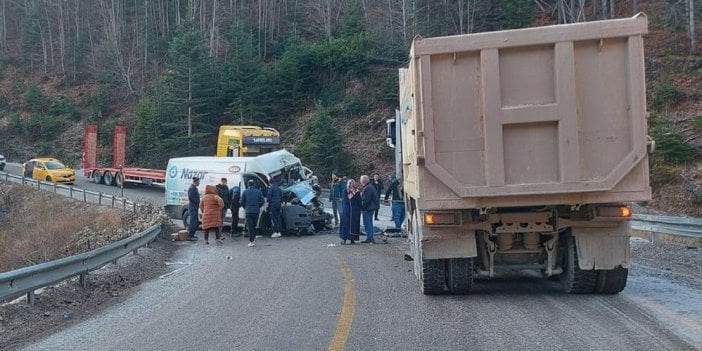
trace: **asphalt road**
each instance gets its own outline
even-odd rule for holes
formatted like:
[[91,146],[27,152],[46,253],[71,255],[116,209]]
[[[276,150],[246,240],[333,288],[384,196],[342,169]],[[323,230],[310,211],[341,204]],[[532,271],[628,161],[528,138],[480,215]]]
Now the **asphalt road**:
[[[173,259],[173,274],[145,284],[141,290],[123,303],[28,348],[34,350],[328,350],[340,328],[349,330],[348,338],[339,343],[347,350],[690,350],[694,348],[661,323],[625,293],[613,296],[579,296],[562,294],[557,283],[526,277],[478,283],[475,294],[468,296],[421,296],[411,271],[411,262],[402,261],[401,239],[391,239],[391,244],[330,246],[338,243],[334,234],[304,237],[261,238],[253,249],[246,246],[245,239],[227,240],[222,246],[184,243]],[[344,278],[343,266],[348,266],[352,276],[350,280]],[[346,296],[350,284],[352,299]]]
[[[628,288],[618,296],[564,295],[557,283],[526,275],[476,283],[476,292],[468,296],[423,296],[412,272],[412,263],[403,260],[404,239],[390,239],[389,244],[339,245],[336,235],[325,235],[258,239],[256,247],[248,248],[246,239],[226,240],[224,245],[183,243],[170,262],[171,272],[159,279],[145,283],[139,291],[122,303],[33,345],[27,350],[407,350],[702,350],[702,317],[690,313],[700,308],[700,291],[646,275],[647,267],[634,265]],[[159,189],[134,188],[127,195],[158,201]],[[76,186],[108,192],[110,187],[80,181]],[[388,207],[382,207],[382,224],[388,224]]]

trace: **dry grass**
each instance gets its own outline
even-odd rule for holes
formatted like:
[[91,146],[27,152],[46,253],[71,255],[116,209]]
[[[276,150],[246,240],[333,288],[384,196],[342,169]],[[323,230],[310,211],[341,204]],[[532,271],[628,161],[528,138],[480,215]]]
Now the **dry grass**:
[[121,210],[87,204],[30,188],[0,182],[0,272],[36,264],[90,250],[118,240],[144,229],[154,221],[149,219],[135,220],[135,215]]

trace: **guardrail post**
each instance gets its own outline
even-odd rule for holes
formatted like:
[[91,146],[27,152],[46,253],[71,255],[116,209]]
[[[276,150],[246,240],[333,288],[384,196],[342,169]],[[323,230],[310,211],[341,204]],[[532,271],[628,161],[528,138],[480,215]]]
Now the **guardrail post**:
[[113,207],[114,209],[115,205],[115,197],[113,194],[111,197],[111,207]]
[[98,205],[101,205],[102,196],[103,196],[102,192],[99,192],[98,199]]
[[37,181],[37,185],[39,190],[41,190],[41,181]]
[[126,200],[123,196],[122,201],[123,209],[127,210],[126,209]]
[[660,241],[660,234],[657,232],[651,232],[651,242],[652,244],[656,243]]
[[118,260],[116,259],[111,262],[115,265],[119,264],[118,263]]
[[33,291],[31,291],[27,293],[27,303],[30,305],[34,305],[35,303],[35,292]]
[[84,273],[79,275],[79,284],[84,290],[87,286],[87,273]]
[[53,183],[53,189],[54,193],[57,193],[57,188],[56,183]]
[[133,251],[133,255],[137,255],[138,253],[138,248],[135,248]]
[[83,201],[86,202],[87,202],[87,194],[85,189],[83,189]]
[[73,198],[73,186],[69,187],[69,196],[72,200]]

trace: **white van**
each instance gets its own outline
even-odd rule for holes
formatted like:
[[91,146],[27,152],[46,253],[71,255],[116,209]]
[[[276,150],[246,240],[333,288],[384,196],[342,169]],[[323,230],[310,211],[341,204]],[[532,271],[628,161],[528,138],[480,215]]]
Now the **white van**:
[[[247,182],[252,179],[258,188],[266,195],[271,180],[275,179],[283,187],[303,182],[311,183],[316,179],[307,168],[303,166],[298,158],[286,150],[281,150],[254,157],[193,157],[171,158],[168,163],[165,186],[166,210],[172,218],[182,219],[185,227],[187,228],[189,219],[187,190],[192,183],[192,177],[200,177],[199,193],[204,194],[205,185],[215,185],[220,183],[221,178],[226,178],[230,189],[237,185],[243,191]],[[314,193],[310,192],[300,199],[305,204],[312,200]],[[245,218],[243,209],[240,209],[239,222],[242,226]],[[227,211],[225,223],[232,220],[231,212]]]

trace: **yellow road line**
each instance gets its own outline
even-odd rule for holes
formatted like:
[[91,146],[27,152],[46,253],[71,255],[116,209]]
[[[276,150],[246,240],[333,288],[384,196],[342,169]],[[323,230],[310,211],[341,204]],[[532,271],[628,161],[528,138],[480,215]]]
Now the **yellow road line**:
[[356,299],[355,286],[352,272],[346,260],[339,254],[335,252],[335,256],[339,262],[341,271],[344,279],[344,297],[340,315],[336,327],[335,332],[331,340],[327,350],[330,351],[340,351],[344,349],[351,330],[355,309]]

